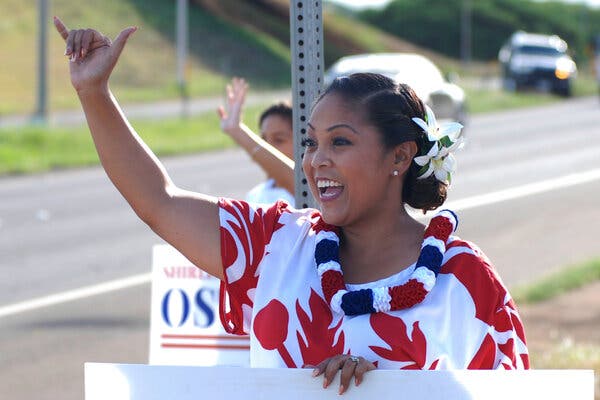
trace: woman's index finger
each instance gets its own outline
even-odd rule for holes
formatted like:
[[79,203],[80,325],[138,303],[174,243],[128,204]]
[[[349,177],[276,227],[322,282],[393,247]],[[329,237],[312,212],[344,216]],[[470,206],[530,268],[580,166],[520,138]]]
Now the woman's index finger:
[[66,41],[68,37],[69,31],[67,27],[64,24],[58,17],[54,17],[54,24],[57,30],[64,40]]

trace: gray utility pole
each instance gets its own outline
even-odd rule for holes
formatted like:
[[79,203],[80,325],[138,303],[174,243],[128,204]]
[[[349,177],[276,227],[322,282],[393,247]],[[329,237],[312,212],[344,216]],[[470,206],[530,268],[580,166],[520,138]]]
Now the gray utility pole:
[[47,118],[47,39],[48,4],[48,0],[38,0],[39,19],[38,28],[38,53],[37,94],[37,105],[34,119],[40,122],[46,122]]
[[469,67],[472,57],[472,0],[462,0],[461,11],[461,44],[460,48],[461,60],[464,67]]
[[321,93],[323,82],[323,40],[322,1],[308,0],[290,0],[290,44],[292,63],[293,128],[294,133],[295,181],[295,206],[298,208],[315,207],[315,201],[311,194],[306,178],[303,173],[301,165],[304,149],[301,144],[302,140],[306,135],[311,105]]
[[187,106],[188,98],[186,74],[186,70],[188,46],[188,0],[177,0],[176,9],[176,37],[177,59],[177,81],[183,101],[183,114],[187,116]]

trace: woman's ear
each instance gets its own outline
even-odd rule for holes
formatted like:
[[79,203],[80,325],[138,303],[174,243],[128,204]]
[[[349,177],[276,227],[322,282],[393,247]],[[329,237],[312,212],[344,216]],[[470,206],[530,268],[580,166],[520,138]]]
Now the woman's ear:
[[400,144],[395,147],[394,152],[395,159],[394,166],[394,170],[398,171],[398,175],[403,175],[408,169],[411,165],[417,151],[417,144],[413,141],[408,141]]

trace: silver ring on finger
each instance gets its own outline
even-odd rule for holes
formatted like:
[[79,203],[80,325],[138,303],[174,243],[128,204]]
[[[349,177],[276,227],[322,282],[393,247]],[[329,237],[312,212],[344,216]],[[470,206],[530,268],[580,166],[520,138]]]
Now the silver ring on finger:
[[360,358],[358,356],[350,355],[348,359],[352,362],[356,364],[358,364],[360,362]]

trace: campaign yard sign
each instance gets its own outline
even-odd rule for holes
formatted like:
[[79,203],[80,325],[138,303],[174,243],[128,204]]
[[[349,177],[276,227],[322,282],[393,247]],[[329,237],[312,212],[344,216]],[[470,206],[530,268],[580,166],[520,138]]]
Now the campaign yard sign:
[[172,246],[164,244],[153,246],[152,265],[152,282],[149,363],[157,365],[234,366],[249,366],[249,340],[247,336],[229,335],[222,327],[219,316],[219,280],[203,272],[195,266]]

